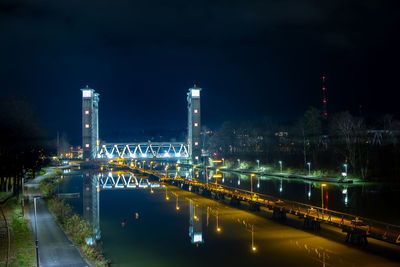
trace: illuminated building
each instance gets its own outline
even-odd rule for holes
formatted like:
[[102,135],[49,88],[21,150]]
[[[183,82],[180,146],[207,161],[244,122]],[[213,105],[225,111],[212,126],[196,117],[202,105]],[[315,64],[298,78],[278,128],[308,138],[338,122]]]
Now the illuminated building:
[[193,163],[198,163],[200,159],[202,151],[201,132],[201,126],[200,103],[200,94],[201,88],[197,88],[195,84],[191,89],[190,87],[187,94],[188,108],[188,138],[189,152],[189,156],[192,160]]
[[98,116],[98,112],[99,94],[94,92],[96,90],[89,88],[87,84],[86,87],[81,89],[82,93],[82,137],[83,157],[85,161],[88,161],[95,158],[97,154],[99,145],[99,133]]

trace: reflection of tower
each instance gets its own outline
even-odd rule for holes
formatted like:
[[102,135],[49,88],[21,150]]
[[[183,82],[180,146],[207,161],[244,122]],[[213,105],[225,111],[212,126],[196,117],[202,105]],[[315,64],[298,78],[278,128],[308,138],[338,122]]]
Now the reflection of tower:
[[188,135],[189,155],[194,163],[196,163],[199,161],[201,154],[201,127],[200,104],[200,94],[201,88],[197,88],[195,84],[193,88],[189,88],[187,99],[188,103]]
[[189,200],[189,211],[190,215],[189,222],[189,235],[191,239],[191,243],[195,244],[204,242],[202,235],[202,213],[201,206],[197,206],[192,200]]
[[95,242],[95,240],[99,240],[101,236],[100,233],[99,203],[99,193],[100,189],[97,178],[94,174],[91,177],[89,173],[85,173],[82,180],[83,186],[83,218],[90,223],[93,228],[93,235],[86,238],[86,243],[89,245],[93,245]]
[[98,151],[99,141],[98,113],[99,94],[87,86],[85,88],[81,89],[82,93],[82,136],[83,158],[87,161],[95,158]]

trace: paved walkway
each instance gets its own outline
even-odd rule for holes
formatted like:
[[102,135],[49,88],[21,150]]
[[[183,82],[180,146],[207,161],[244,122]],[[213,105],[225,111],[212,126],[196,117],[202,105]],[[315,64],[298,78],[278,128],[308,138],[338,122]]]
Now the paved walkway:
[[[37,201],[37,230],[39,249],[39,258],[40,266],[55,266],[59,267],[76,266],[89,266],[89,264],[83,259],[78,250],[68,238],[55,221],[54,218],[48,209],[46,203],[43,199],[39,198]],[[34,232],[35,230],[34,210],[33,197],[38,194],[36,193],[39,186],[39,182],[55,171],[51,167],[45,175],[38,177],[26,184],[26,194],[29,198],[29,207],[28,216],[31,228]]]

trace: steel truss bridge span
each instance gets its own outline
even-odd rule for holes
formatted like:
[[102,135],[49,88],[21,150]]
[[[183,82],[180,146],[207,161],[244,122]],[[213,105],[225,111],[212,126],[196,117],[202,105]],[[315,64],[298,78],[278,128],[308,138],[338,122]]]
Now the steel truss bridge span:
[[100,146],[97,158],[113,159],[116,158],[143,159],[165,159],[169,158],[178,159],[188,159],[189,155],[188,144],[180,142],[149,142],[145,143],[105,143]]

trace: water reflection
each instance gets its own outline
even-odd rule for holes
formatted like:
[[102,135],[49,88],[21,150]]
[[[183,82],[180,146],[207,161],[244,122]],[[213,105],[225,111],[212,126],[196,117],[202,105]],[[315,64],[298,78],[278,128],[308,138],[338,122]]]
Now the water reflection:
[[97,175],[91,175],[87,172],[83,177],[82,182],[83,194],[82,192],[83,206],[83,218],[91,224],[92,230],[92,236],[86,237],[86,243],[89,245],[93,245],[101,238],[100,223],[100,207],[99,194],[100,190],[99,181],[97,178]]
[[190,199],[189,202],[189,235],[192,244],[204,243],[204,241],[202,231],[202,208],[199,204],[198,206],[194,201]]
[[[160,266],[187,266],[187,262],[196,257],[196,261],[192,266],[203,266],[213,261],[213,266],[231,265],[236,266],[256,265],[261,266],[267,261],[272,265],[298,265],[317,266],[321,264],[334,265],[349,263],[354,263],[353,258],[346,256],[347,247],[307,233],[271,221],[241,210],[232,208],[177,188],[168,186],[159,187],[136,174],[114,172],[84,175],[79,183],[82,187],[83,217],[92,223],[93,228],[92,243],[102,238],[105,252],[117,266],[127,266],[131,263],[144,258],[139,266],[149,265]],[[279,194],[280,188],[284,194],[291,186],[286,180],[260,180],[261,185]],[[312,196],[321,201],[321,195],[317,187],[308,182],[299,187],[302,195],[315,190]],[[339,199],[345,198],[349,191],[347,186],[340,189]],[[160,263],[150,252],[158,251],[160,257],[164,262]],[[244,185],[250,182],[249,175],[246,179],[239,178]],[[233,177],[225,176],[225,183],[230,183]],[[101,198],[102,216],[100,222],[100,200]],[[218,259],[211,255],[218,252]],[[177,251],[182,251],[179,256],[177,260]],[[324,201],[328,200],[325,192]],[[328,189],[332,199],[331,188]],[[340,254],[346,255],[344,260]],[[69,182],[70,178],[62,181]]]

